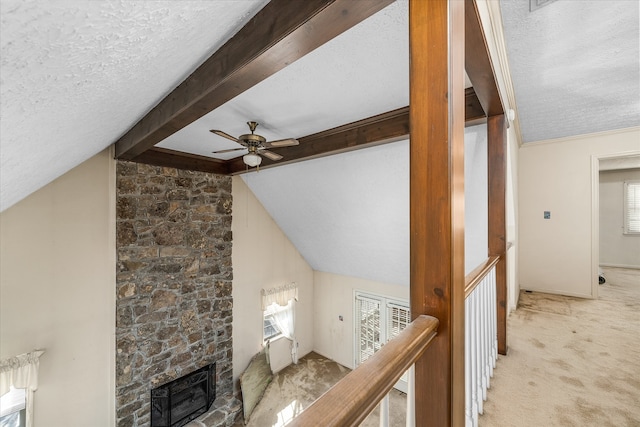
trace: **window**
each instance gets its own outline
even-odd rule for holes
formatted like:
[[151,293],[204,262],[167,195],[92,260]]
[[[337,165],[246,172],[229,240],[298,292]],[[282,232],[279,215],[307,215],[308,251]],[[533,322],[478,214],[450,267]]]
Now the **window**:
[[624,184],[624,234],[640,234],[640,181],[626,181]]
[[[410,310],[408,301],[402,301],[388,298],[380,295],[368,294],[356,291],[355,295],[354,310],[355,334],[354,341],[356,346],[354,354],[355,358],[355,366],[359,365],[370,357],[386,343],[398,335],[411,321]],[[394,387],[403,392],[407,393],[407,373],[405,373]]]
[[261,289],[262,302],[261,307],[263,311],[263,340],[268,348],[268,341],[281,336],[291,341],[291,357],[294,364],[298,364],[298,343],[295,334],[295,304],[298,299],[298,288],[297,283],[293,282],[279,287],[267,289]]
[[0,427],[33,427],[33,403],[34,391],[37,390],[38,378],[39,357],[44,353],[44,350],[34,350],[34,351],[16,356],[0,360],[0,393],[4,393],[0,398]]
[[282,325],[278,325],[277,315],[283,316],[286,312],[291,310],[291,303],[285,306],[281,306],[276,303],[273,303],[267,307],[264,312],[263,323],[263,340],[265,341],[276,338],[283,334]]
[[22,427],[26,426],[26,396],[25,389],[17,389],[11,388],[9,392],[4,395],[0,398],[0,427]]

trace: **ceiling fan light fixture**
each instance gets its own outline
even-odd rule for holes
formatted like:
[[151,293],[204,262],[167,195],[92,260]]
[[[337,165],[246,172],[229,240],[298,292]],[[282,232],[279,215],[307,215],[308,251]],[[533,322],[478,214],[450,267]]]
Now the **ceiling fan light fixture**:
[[262,136],[254,133],[254,132],[259,123],[255,122],[247,122],[250,129],[251,133],[241,135],[237,138],[221,130],[211,129],[210,132],[235,142],[244,148],[239,148],[225,149],[211,152],[214,154],[220,154],[242,150],[248,150],[248,153],[243,156],[243,162],[249,167],[258,167],[262,162],[262,154],[271,161],[276,161],[281,160],[283,156],[266,149],[271,148],[278,148],[299,145],[299,141],[293,138],[283,139],[269,142]]
[[246,165],[250,167],[255,167],[260,165],[262,161],[262,157],[258,155],[253,153],[250,153],[243,156],[243,160]]

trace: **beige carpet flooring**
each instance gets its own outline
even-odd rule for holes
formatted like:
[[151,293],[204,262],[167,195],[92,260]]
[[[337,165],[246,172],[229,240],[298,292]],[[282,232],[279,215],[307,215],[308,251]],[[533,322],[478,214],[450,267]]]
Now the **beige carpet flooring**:
[[600,426],[605,427],[640,426],[640,270],[605,269],[606,284],[599,286],[599,300],[589,300],[538,293],[522,293],[518,308],[508,319],[508,355],[499,358],[484,407],[485,411],[478,422],[481,427],[572,426]]
[[[281,427],[286,425],[293,417],[299,413],[350,371],[350,370],[313,352],[299,360],[298,365],[291,365],[275,375],[274,379],[265,392],[264,396],[251,415],[247,427]],[[392,427],[405,427],[406,395],[396,390],[392,390],[390,397],[390,421]],[[361,425],[367,427],[379,427],[379,413],[377,408]],[[237,426],[244,425],[238,421]]]

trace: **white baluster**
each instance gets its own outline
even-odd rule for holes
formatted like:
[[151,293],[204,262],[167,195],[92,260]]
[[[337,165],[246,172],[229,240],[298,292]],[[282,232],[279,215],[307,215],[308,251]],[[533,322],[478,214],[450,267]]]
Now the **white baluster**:
[[407,427],[415,427],[415,365],[411,365],[411,366],[408,370],[407,396],[406,426]]
[[470,304],[468,297],[465,301],[465,427],[474,427],[472,414],[471,413],[471,369],[471,333]]
[[387,394],[380,402],[379,407],[380,405],[380,427],[389,427],[389,394]]
[[490,338],[489,345],[490,371],[490,377],[493,377],[493,370],[495,366],[494,347],[494,343],[496,342],[497,332],[497,326],[496,317],[497,313],[496,308],[497,307],[495,289],[495,282],[491,273],[488,278],[488,287],[490,306],[490,310],[488,316],[489,323],[491,332],[489,338]]
[[477,391],[478,378],[477,351],[477,333],[476,329],[477,323],[477,313],[474,294],[472,293],[469,297],[470,307],[471,333],[471,374],[472,372],[471,381],[472,411],[473,425],[478,426],[478,410],[479,412],[477,401],[478,396]]
[[487,322],[486,315],[487,311],[486,300],[486,290],[484,286],[484,278],[478,287],[481,304],[481,309],[480,313],[481,321],[481,371],[482,399],[486,401],[487,379],[488,376],[487,371],[487,354],[488,350],[487,345]]
[[492,337],[493,337],[493,341],[492,345],[493,351],[493,367],[495,367],[498,355],[497,327],[497,307],[496,270],[495,266],[491,271],[491,278],[492,300],[493,302],[492,307],[493,309],[491,317],[494,330]]
[[487,396],[487,390],[490,386],[490,380],[493,376],[493,370],[496,366],[497,354],[497,325],[496,274],[494,266],[465,301],[465,427],[476,427],[478,423],[478,416],[483,413],[483,403]]
[[492,362],[491,357],[493,339],[491,333],[491,318],[490,320],[491,306],[489,284],[489,280],[486,275],[482,282],[484,300],[485,300],[483,316],[485,328],[485,354],[484,352],[485,360],[485,366],[484,370],[485,374],[485,383],[483,397],[485,401],[487,397],[487,389],[490,387],[491,369]]
[[474,391],[475,397],[474,401],[476,405],[476,411],[479,415],[483,413],[482,387],[481,374],[481,324],[480,301],[478,290],[476,289],[472,294],[474,310],[474,325],[475,323],[474,332],[474,356],[475,360],[474,365]]

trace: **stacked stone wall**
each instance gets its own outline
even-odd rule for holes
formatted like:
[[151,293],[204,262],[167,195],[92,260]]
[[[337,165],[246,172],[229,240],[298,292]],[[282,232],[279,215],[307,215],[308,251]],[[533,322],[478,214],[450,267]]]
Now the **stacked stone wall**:
[[231,225],[232,201],[230,177],[120,161],[117,165],[117,204],[116,375],[116,418],[118,427],[150,426],[150,390],[213,362],[217,364],[217,399],[208,415],[204,417],[205,425],[231,425],[241,405],[232,397],[232,240]]

